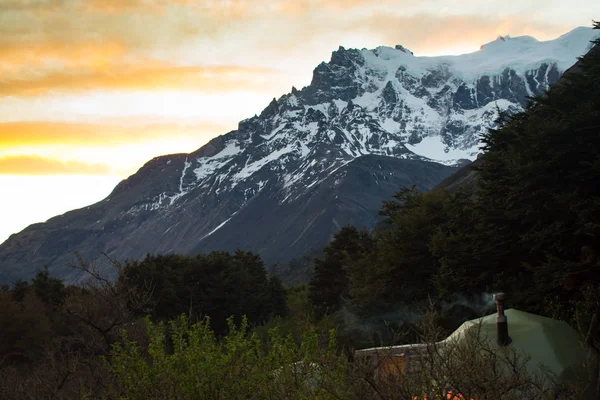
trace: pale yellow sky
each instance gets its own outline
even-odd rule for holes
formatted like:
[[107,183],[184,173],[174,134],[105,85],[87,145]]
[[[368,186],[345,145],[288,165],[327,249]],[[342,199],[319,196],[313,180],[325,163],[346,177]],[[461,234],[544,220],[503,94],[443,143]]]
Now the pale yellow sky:
[[146,161],[160,154],[193,151],[213,137],[236,128],[238,121],[260,112],[272,98],[309,84],[313,68],[340,45],[357,48],[402,44],[418,55],[458,54],[477,50],[480,45],[502,35],[530,35],[542,40],[552,39],[578,26],[591,26],[591,20],[600,18],[600,4],[597,0],[557,1],[435,0],[431,1],[395,0],[152,0],[0,0],[0,188],[0,240],[34,222],[105,197],[116,182],[134,172]]

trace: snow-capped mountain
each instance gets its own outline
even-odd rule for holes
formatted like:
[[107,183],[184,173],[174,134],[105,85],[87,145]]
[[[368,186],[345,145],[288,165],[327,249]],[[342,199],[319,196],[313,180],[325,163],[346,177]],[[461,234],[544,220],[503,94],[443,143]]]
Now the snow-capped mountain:
[[339,48],[328,63],[317,65],[310,85],[273,100],[261,114],[240,122],[237,130],[215,138],[195,152],[158,157],[148,162],[135,174],[120,183],[106,199],[94,205],[33,225],[13,236],[0,246],[0,282],[29,276],[46,264],[59,276],[76,279],[65,265],[76,250],[87,260],[103,260],[102,252],[116,259],[143,257],[146,253],[193,252],[242,249],[260,252],[267,263],[287,261],[326,243],[340,227],[349,223],[372,228],[381,204],[402,186],[415,184],[423,190],[430,189],[454,171],[458,165],[477,156],[479,134],[492,126],[499,109],[515,112],[526,106],[528,96],[540,95],[589,48],[589,43],[598,33],[588,28],[579,28],[552,41],[540,42],[531,37],[503,37],[482,46],[478,52],[459,56],[418,57],[402,46],[358,50]]

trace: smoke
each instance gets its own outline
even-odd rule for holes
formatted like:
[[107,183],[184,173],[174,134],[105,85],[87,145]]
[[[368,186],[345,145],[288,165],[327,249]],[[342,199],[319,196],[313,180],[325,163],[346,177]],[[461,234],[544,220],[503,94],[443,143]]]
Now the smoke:
[[397,323],[400,321],[408,323],[415,323],[419,321],[423,314],[418,305],[409,306],[401,304],[394,307],[394,311],[389,311],[384,313],[372,314],[367,317],[360,316],[351,309],[348,305],[344,305],[340,310],[340,314],[347,329],[358,331],[365,333],[370,333],[383,326]]
[[489,293],[472,294],[467,296],[456,293],[450,296],[448,300],[439,301],[438,303],[442,311],[459,306],[472,311],[475,314],[482,316],[485,314],[492,312],[495,307],[495,303],[493,298],[493,294]]
[[437,311],[439,316],[446,320],[446,328],[455,325],[452,329],[457,328],[464,321],[477,318],[494,312],[495,304],[492,293],[483,293],[467,295],[456,293],[442,300],[433,301],[428,298],[423,298],[407,304],[397,304],[389,311],[379,313],[369,312],[356,312],[347,299],[336,316],[340,318],[343,326],[343,333],[353,337],[361,338],[367,342],[381,342],[373,345],[391,341],[400,334],[406,334],[405,330],[411,325],[418,325],[424,314],[433,308]]

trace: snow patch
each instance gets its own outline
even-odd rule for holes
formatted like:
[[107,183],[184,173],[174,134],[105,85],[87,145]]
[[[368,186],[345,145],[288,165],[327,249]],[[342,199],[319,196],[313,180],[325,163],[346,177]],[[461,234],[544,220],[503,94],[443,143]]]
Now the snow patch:
[[354,99],[353,102],[354,104],[358,105],[368,111],[373,111],[378,107],[380,100],[381,96],[381,92],[384,86],[377,91],[373,92],[366,92],[362,95]]
[[178,193],[170,198],[170,205],[171,205],[177,200],[189,192],[184,188],[183,184],[186,172],[191,165],[191,162],[188,162],[187,156],[182,171],[182,173],[180,177],[179,189],[179,193]]
[[320,103],[322,104],[312,105],[311,106],[305,105],[304,107],[306,113],[309,109],[313,109],[313,110],[322,112],[325,116],[328,116],[328,111],[329,103]]
[[338,99],[334,99],[333,102],[336,106],[339,111],[340,112],[347,107],[348,102]]
[[453,75],[471,81],[482,75],[497,75],[507,68],[513,69],[518,73],[523,74],[528,70],[539,67],[540,63],[557,64],[559,71],[564,71],[576,62],[578,57],[586,53],[590,46],[590,41],[600,36],[598,32],[586,27],[580,27],[553,40],[545,41],[538,41],[532,37],[526,36],[499,39],[482,46],[480,50],[472,53],[454,56],[418,57],[394,49],[390,47],[380,47],[374,50],[362,50],[361,52],[366,62],[366,67],[381,71],[395,72],[400,66],[404,66],[413,76],[420,77],[441,64],[447,64]]
[[249,177],[262,168],[271,162],[276,160],[288,153],[294,151],[293,145],[289,145],[283,148],[272,152],[267,156],[252,163],[248,164],[240,171],[234,176],[234,181],[239,181],[245,179]]
[[276,128],[269,134],[267,135],[261,135],[262,138],[266,140],[269,140],[279,133],[280,131],[284,129],[287,123],[285,122],[284,122]]
[[450,149],[442,142],[442,138],[439,136],[430,136],[422,139],[420,143],[414,145],[406,144],[405,145],[409,150],[418,155],[437,161],[449,161],[453,162],[459,159],[466,159],[473,160],[476,158],[477,152],[476,148],[474,149],[463,150],[457,149]]
[[380,124],[381,128],[386,131],[390,133],[398,133],[400,130],[401,124],[395,121],[391,118],[387,118],[382,122]]
[[231,141],[225,148],[215,155],[211,157],[200,157],[197,161],[198,165],[194,170],[197,181],[200,181],[207,177],[212,175],[213,173],[229,163],[235,155],[239,154],[242,151],[237,141]]
[[233,141],[229,143],[228,143],[226,147],[218,153],[210,158],[214,160],[220,159],[232,156],[238,154],[241,150],[237,141]]
[[210,236],[220,229],[221,228],[233,218],[233,214],[232,217],[231,217],[227,219],[207,234],[203,236],[200,240],[202,240]]

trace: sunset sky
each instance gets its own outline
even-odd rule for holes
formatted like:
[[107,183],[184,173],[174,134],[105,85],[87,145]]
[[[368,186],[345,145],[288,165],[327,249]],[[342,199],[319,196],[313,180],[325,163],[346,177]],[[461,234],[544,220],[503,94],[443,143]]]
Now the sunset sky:
[[540,40],[552,39],[578,26],[591,26],[591,20],[600,18],[599,0],[494,1],[490,0],[377,0],[0,0],[0,242],[29,224],[103,199],[117,182],[135,172],[145,161],[162,154],[193,151],[215,136],[236,128],[238,121],[260,112],[272,98],[309,84],[313,68],[340,45],[359,48],[401,44],[419,55],[457,54],[471,52],[500,35],[531,35]]

